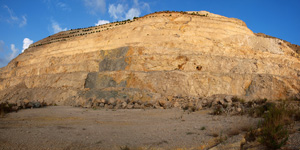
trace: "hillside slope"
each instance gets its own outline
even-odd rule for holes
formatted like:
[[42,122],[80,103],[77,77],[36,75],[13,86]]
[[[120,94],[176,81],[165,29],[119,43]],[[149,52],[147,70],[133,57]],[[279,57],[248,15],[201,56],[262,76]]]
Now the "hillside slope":
[[300,64],[299,55],[284,42],[278,39],[267,38],[255,35],[246,25],[243,21],[233,18],[229,18],[202,11],[200,12],[162,12],[150,14],[132,21],[117,22],[95,27],[65,31],[52,35],[33,44],[23,53],[13,60],[5,67],[0,69],[0,101],[16,102],[26,99],[30,101],[42,101],[48,103],[55,103],[59,105],[68,105],[81,104],[90,98],[103,99],[113,98],[139,100],[144,101],[163,99],[172,96],[209,97],[217,94],[234,95],[248,99],[262,98],[275,99],[282,99],[294,97],[300,92]]

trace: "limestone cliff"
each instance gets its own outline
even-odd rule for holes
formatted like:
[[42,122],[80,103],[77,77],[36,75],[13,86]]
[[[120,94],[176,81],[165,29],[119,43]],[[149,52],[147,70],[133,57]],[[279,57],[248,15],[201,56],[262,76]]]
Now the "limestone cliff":
[[291,98],[300,93],[300,62],[299,55],[285,42],[278,39],[261,37],[254,34],[243,21],[233,18],[229,18],[203,11],[200,12],[162,12],[150,14],[133,20],[113,23],[81,29],[75,29],[58,33],[41,40],[33,44],[23,53],[13,60],[5,67],[0,69],[0,101],[9,101],[14,102],[25,99],[50,103],[54,102],[60,105],[77,103],[79,99],[87,99],[91,97],[109,99],[110,97],[132,99],[138,99],[144,101],[155,99],[161,99],[171,96],[184,96],[207,97],[218,94],[234,95],[250,99],[258,98],[279,99]]

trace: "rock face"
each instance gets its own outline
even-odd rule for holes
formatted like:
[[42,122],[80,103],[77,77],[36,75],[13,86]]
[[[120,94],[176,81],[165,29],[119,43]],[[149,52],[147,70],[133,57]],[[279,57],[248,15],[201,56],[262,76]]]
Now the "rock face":
[[246,25],[243,21],[237,19],[225,17],[202,11],[200,12],[163,12],[155,13],[130,21],[117,22],[95,27],[65,31],[55,34],[33,44],[23,53],[13,60],[5,67],[0,69],[0,101],[7,101],[14,102],[25,99],[61,105],[71,105],[83,99],[87,101],[91,98],[108,100],[112,98],[119,99],[130,99],[146,101],[165,99],[169,96],[184,96],[207,97],[218,94],[233,95],[249,99],[261,98],[276,99],[282,99],[294,97],[300,92],[300,63],[299,54],[281,40],[259,36],[255,35]]

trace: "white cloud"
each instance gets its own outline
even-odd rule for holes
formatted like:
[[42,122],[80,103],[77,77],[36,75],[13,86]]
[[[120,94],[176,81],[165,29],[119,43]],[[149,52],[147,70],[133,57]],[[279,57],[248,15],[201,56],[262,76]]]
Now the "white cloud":
[[[12,10],[6,5],[2,6],[5,8],[6,8],[10,16],[10,19],[14,21],[17,21],[18,19],[18,17],[14,16],[14,14]],[[10,21],[9,19],[8,21]]]
[[21,27],[26,25],[27,24],[27,20],[26,16],[22,16],[22,20],[19,25]]
[[33,40],[31,40],[28,38],[24,38],[23,43],[23,48],[22,52],[24,52],[33,42]]
[[8,63],[10,61],[16,57],[20,52],[19,49],[16,48],[14,44],[11,44],[10,47],[10,51],[9,48],[6,46],[5,45],[4,41],[0,40],[0,68],[6,66]]
[[16,57],[19,53],[19,50],[16,48],[14,44],[11,44],[10,49],[11,47],[11,52],[6,50],[9,50],[9,48],[5,46],[5,45],[4,41],[0,40],[0,68],[6,66],[8,63],[10,61]]
[[17,16],[15,15],[12,9],[11,9],[6,5],[4,5],[3,8],[7,9],[8,15],[9,13],[9,17],[6,21],[9,23],[14,24],[19,24],[20,27],[22,27],[26,25],[27,23],[27,19],[25,15],[24,14],[21,18],[23,19],[21,19]]
[[55,5],[65,11],[71,11],[71,9],[67,4],[62,2],[59,2]]
[[42,1],[48,5],[51,3],[51,0],[44,0]]
[[11,49],[12,53],[7,57],[7,60],[10,61],[15,58],[18,54],[19,50],[16,48],[14,44],[11,44]]
[[105,0],[83,0],[84,4],[89,10],[91,14],[96,14],[98,12],[105,13],[106,9],[106,4]]
[[139,9],[133,8],[131,8],[126,14],[126,19],[131,19],[135,17],[139,17],[141,13]]
[[122,4],[118,4],[116,7],[114,4],[111,4],[109,7],[109,11],[108,11],[111,17],[114,17],[112,18],[116,20],[119,19],[123,19],[123,14],[125,13],[125,9],[123,5]]
[[121,19],[119,20],[128,19],[133,19],[133,17],[138,17],[140,16],[142,11],[150,11],[150,7],[148,3],[142,2],[137,1],[139,0],[133,0],[133,6],[131,8],[127,9],[127,4],[111,4],[110,3],[108,13],[109,11],[110,17],[111,17],[115,20]]
[[134,0],[134,7],[138,9],[139,10],[141,10],[149,12],[150,10],[150,5],[148,3],[142,2],[137,1],[139,0]]
[[94,25],[97,26],[105,24],[110,23],[108,20],[98,20],[98,22]]
[[134,1],[134,5],[136,6],[140,5],[139,4],[138,0],[132,0]]
[[[48,8],[48,9],[52,10],[54,10],[52,9],[57,10],[57,8],[61,10],[70,12],[72,9],[70,7],[67,3],[61,2],[61,0],[43,0],[43,1],[46,5]],[[72,1],[71,1],[69,2],[74,2]]]
[[147,3],[143,3],[141,7],[142,9],[148,12],[150,12],[150,5]]
[[60,26],[56,21],[52,21],[52,25],[53,33],[57,33],[62,31],[66,31],[67,29],[68,28],[64,28],[64,29],[61,27]]

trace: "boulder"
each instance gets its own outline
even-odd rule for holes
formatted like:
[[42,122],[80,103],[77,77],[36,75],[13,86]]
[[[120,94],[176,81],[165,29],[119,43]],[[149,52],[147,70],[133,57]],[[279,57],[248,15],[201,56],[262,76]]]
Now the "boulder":
[[121,105],[122,108],[125,109],[127,105],[128,104],[124,101]]
[[131,109],[135,106],[134,105],[130,104],[127,104],[127,109]]
[[116,100],[115,98],[111,98],[109,99],[107,104],[115,106],[117,101]]

